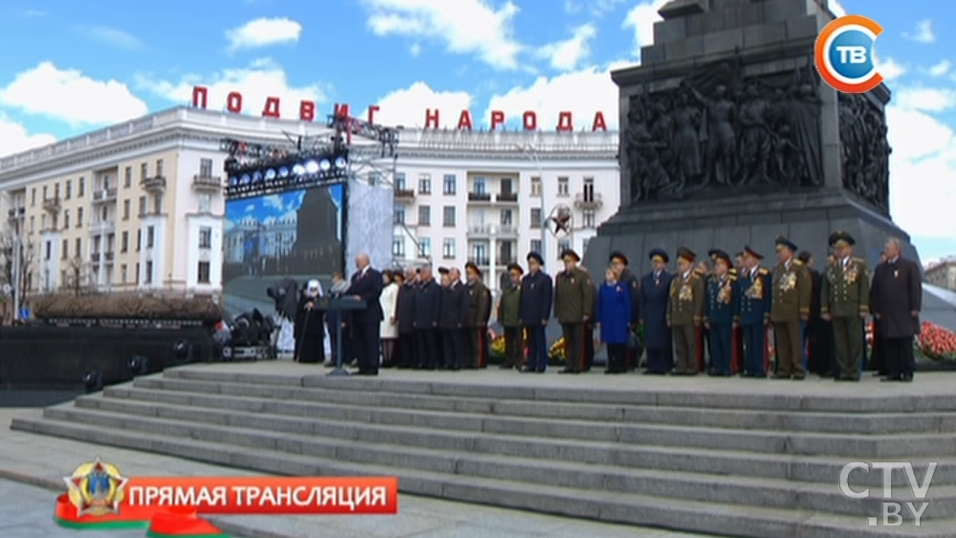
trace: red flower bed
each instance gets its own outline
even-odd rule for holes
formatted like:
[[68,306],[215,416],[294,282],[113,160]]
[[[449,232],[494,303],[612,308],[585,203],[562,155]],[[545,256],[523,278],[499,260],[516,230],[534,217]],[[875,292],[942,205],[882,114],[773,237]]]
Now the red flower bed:
[[933,360],[950,361],[956,362],[956,333],[929,322],[923,322],[920,335],[916,338],[919,351],[928,358]]

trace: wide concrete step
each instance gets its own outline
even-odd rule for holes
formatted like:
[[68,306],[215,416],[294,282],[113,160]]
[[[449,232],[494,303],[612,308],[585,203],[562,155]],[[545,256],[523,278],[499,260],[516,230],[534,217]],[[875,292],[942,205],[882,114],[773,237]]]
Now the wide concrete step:
[[[266,414],[294,420],[322,418],[331,421],[342,421],[360,424],[376,424],[413,426],[484,433],[513,434],[551,438],[557,437],[613,443],[619,440],[619,429],[628,425],[473,414],[392,409],[283,400],[137,388],[128,386],[107,388],[102,395],[91,395],[77,398],[75,406],[136,415],[174,418],[185,416],[196,408],[244,414]],[[788,455],[755,453],[750,451],[699,449],[680,447],[630,445],[616,460],[608,463],[640,468],[759,477],[814,482],[837,483],[842,469],[848,461],[845,457],[803,457],[796,459]],[[956,484],[956,459],[940,462],[934,476],[934,484]],[[855,472],[850,476],[853,483],[868,487],[882,485],[882,476],[878,473]],[[237,420],[225,415],[207,415],[203,417],[225,425]],[[893,483],[899,485],[907,484],[904,472],[894,472]],[[920,476],[925,470],[925,463],[913,462]]]
[[186,380],[177,378],[150,377],[134,380],[134,387],[162,391],[174,397],[175,393],[183,393],[276,399],[288,402],[321,402],[326,404],[377,409],[399,420],[398,413],[404,412],[416,416],[424,411],[455,412],[479,416],[562,418],[600,423],[630,423],[679,425],[693,427],[834,433],[877,434],[922,433],[956,433],[956,413],[867,413],[841,414],[822,412],[771,412],[746,409],[693,408],[672,406],[628,405],[525,401],[516,399],[498,400],[459,397],[452,401],[448,397],[388,392],[366,392],[340,388],[334,389],[280,388],[275,386]]
[[46,418],[42,419],[15,419],[11,427],[17,430],[189,458],[276,474],[311,476],[387,475],[399,477],[402,492],[582,518],[746,538],[951,538],[956,520],[923,520],[921,527],[867,527],[863,516],[819,515],[791,508],[781,509],[689,501],[676,502],[672,499],[616,492],[557,487],[481,478],[456,476],[450,474],[346,462],[330,458],[282,453],[267,449],[225,445],[194,439],[128,430],[116,425],[92,429],[83,424]]
[[[260,427],[235,424],[235,418],[242,414],[172,406],[164,407],[99,398],[101,404],[122,403],[132,407],[140,406],[140,413],[152,413],[158,418],[130,419],[127,408],[119,412],[63,406],[48,409],[45,415],[57,420],[89,423],[98,427],[122,423],[129,429],[141,431],[171,431],[172,435],[210,441],[228,438],[230,443],[357,462],[387,465],[437,472],[538,483],[550,486],[575,487],[709,502],[736,503],[779,508],[791,508],[847,514],[866,514],[879,509],[878,502],[847,499],[839,490],[837,476],[827,483],[800,483],[762,478],[633,469],[619,466],[583,465],[579,462],[532,459],[519,456],[507,458],[495,454],[475,455],[465,452],[393,445],[386,442],[368,446],[341,439],[327,440],[319,437],[316,428],[309,428],[307,420],[265,415],[260,418],[274,423],[273,432]],[[943,498],[947,491],[942,486],[933,490],[933,502],[922,516],[925,520],[956,513],[956,487],[950,486],[950,496]],[[901,501],[914,499],[901,497]]]
[[[926,395],[915,389],[912,395],[896,395],[890,400],[876,391],[870,391],[864,394],[840,395],[835,388],[824,395],[809,395],[802,391],[787,391],[795,384],[780,382],[780,390],[771,394],[724,391],[719,392],[702,390],[692,379],[655,378],[653,385],[643,378],[635,378],[634,388],[626,390],[611,388],[596,389],[561,386],[536,386],[532,383],[505,385],[469,381],[469,375],[482,372],[466,372],[460,375],[436,372],[434,381],[419,381],[381,377],[331,377],[322,373],[296,375],[223,371],[216,368],[190,366],[164,370],[164,378],[254,385],[271,389],[314,388],[348,390],[369,395],[383,392],[439,396],[447,398],[481,398],[487,400],[509,400],[637,406],[659,406],[693,408],[769,410],[775,413],[790,411],[811,411],[837,413],[871,413],[956,412],[956,395]],[[862,386],[853,385],[852,389],[864,390]]]

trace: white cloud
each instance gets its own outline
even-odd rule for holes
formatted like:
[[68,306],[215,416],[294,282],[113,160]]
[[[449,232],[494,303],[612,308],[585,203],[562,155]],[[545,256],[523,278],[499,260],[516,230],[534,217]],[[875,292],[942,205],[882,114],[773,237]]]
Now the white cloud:
[[130,50],[139,50],[145,47],[143,42],[135,36],[122,30],[106,26],[94,26],[92,27],[82,27],[78,30],[86,36],[91,39],[115,48]]
[[422,52],[422,48],[420,44],[419,43],[415,43],[410,47],[410,51],[411,55],[416,57],[420,55]]
[[475,54],[485,63],[495,68],[513,70],[519,67],[518,56],[523,47],[513,36],[512,22],[519,10],[515,3],[508,1],[499,9],[495,9],[483,0],[362,0],[369,13],[368,26],[374,34],[381,36],[402,36],[416,39],[429,38],[443,43],[452,54]]
[[98,125],[122,122],[148,113],[148,106],[131,92],[127,85],[115,80],[101,81],[90,78],[78,70],[68,69],[62,70],[48,60],[32,69],[19,73],[12,82],[0,90],[0,104],[20,109],[28,114],[39,115],[65,121],[73,125]]
[[543,130],[554,130],[557,126],[559,112],[571,111],[575,130],[590,129],[596,112],[602,111],[609,129],[616,129],[618,124],[619,90],[611,79],[609,71],[622,67],[623,63],[615,63],[604,69],[594,67],[560,75],[550,78],[540,77],[528,87],[516,87],[503,94],[493,96],[482,120],[488,123],[492,110],[502,110],[509,125],[513,126],[521,121],[524,111],[535,111],[538,116],[538,127]]
[[953,65],[950,60],[945,59],[927,69],[930,76],[937,77],[944,76],[952,70]]
[[[379,124],[393,126],[403,126],[407,128],[420,128],[424,126],[426,121],[426,109],[439,110],[439,123],[441,127],[456,127],[462,110],[470,110],[473,103],[472,97],[466,91],[452,91],[444,92],[436,91],[424,82],[416,82],[407,88],[394,91],[381,98],[378,103],[380,110],[376,115],[375,122]],[[476,128],[482,123],[481,118],[472,116]]]
[[229,42],[229,51],[234,51],[259,48],[282,44],[290,44],[298,42],[301,37],[303,29],[301,24],[288,18],[260,18],[251,21],[239,27],[226,31],[226,37]]
[[54,143],[56,139],[53,135],[47,134],[30,134],[24,126],[0,114],[0,157],[5,156],[40,147]]
[[191,104],[193,87],[198,85],[208,88],[208,108],[212,110],[225,110],[228,93],[238,90],[243,96],[243,108],[247,113],[260,114],[268,96],[280,98],[281,114],[284,118],[297,118],[300,100],[309,100],[323,103],[327,101],[328,92],[327,86],[316,83],[306,86],[292,86],[284,69],[269,58],[254,61],[247,68],[231,68],[209,75],[186,75],[175,81],[159,79],[149,74],[141,74],[136,77],[138,87],[174,102],[186,105]]
[[635,38],[635,43],[634,56],[639,57],[641,47],[648,46],[653,44],[653,27],[654,23],[662,20],[657,11],[670,0],[658,0],[646,1],[646,0],[639,3],[628,11],[622,24],[622,29],[630,29],[634,32]]
[[932,20],[926,19],[917,23],[913,31],[902,34],[908,39],[921,43],[934,43],[936,38],[932,26]]
[[580,2],[576,2],[572,0],[565,0],[564,5],[564,10],[566,14],[572,15],[577,13],[581,11],[583,6]]
[[13,13],[17,16],[24,18],[37,18],[44,17],[48,14],[46,11],[35,9],[25,9],[21,10],[17,10]]
[[[898,90],[894,97],[894,104],[904,109],[909,110],[927,112],[943,112],[956,107],[956,90],[944,88],[910,87],[905,87]],[[921,131],[913,131],[920,133],[920,139],[926,135]]]
[[565,40],[552,43],[541,47],[536,53],[537,57],[549,60],[551,66],[555,69],[563,71],[573,70],[583,61],[591,55],[590,41],[597,35],[596,25],[588,23],[575,28],[571,37]]
[[874,60],[880,73],[886,81],[897,79],[907,73],[908,69],[904,65],[889,57],[884,60],[878,54],[874,54]]

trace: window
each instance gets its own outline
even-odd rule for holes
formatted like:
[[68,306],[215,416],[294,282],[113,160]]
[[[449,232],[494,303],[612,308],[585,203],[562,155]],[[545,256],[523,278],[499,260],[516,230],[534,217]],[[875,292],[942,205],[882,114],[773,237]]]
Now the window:
[[59,199],[60,197],[60,185],[61,184],[57,183],[54,186],[54,199]]
[[595,210],[591,209],[587,209],[583,211],[583,220],[582,224],[583,228],[594,228],[596,221],[596,215]]
[[69,209],[65,209],[63,213],[63,228],[67,230],[70,226],[70,211]]
[[31,207],[36,205],[36,200],[37,196],[36,195],[37,193],[36,188],[32,188],[34,189],[31,189]]
[[562,239],[558,241],[558,252],[565,252],[563,251],[568,250],[571,248],[571,244],[569,240],[567,239]]
[[121,282],[122,284],[126,284],[128,280],[128,268],[127,264],[121,264],[120,268]]
[[121,244],[120,251],[123,253],[127,252],[129,247],[129,232],[124,230],[121,234]]
[[212,227],[204,226],[199,228],[199,248],[204,249],[210,249],[212,241]]
[[432,187],[431,186],[431,179],[430,174],[420,174],[419,179],[418,190],[419,194],[431,194]]
[[536,240],[531,240],[530,245],[530,251],[533,252],[540,253],[542,249],[542,243],[540,239],[534,239]]
[[136,252],[137,252],[141,251],[142,241],[142,232],[140,228],[136,233]]
[[156,164],[156,176],[159,177],[163,177],[163,172],[164,164],[163,159],[157,159]]
[[213,175],[212,171],[213,169],[213,163],[212,159],[206,158],[202,158],[200,161],[200,168],[199,173],[200,177],[205,178],[211,178]]
[[65,189],[64,198],[69,200],[72,196],[72,180],[67,180],[65,183]]
[[430,206],[425,206],[420,206],[418,213],[418,226],[431,226],[431,215]]
[[445,238],[443,241],[442,250],[442,254],[444,259],[454,259],[456,255],[455,240],[454,238]]
[[154,214],[161,214],[163,210],[163,196],[160,194],[156,194],[153,199],[154,210]]
[[199,212],[204,214],[212,212],[212,195],[208,193],[201,193],[198,198],[199,204]]
[[123,204],[123,214],[122,219],[124,220],[128,220],[130,216],[130,206],[131,204],[129,199],[124,199]]
[[457,185],[456,176],[452,174],[446,174],[443,179],[443,194],[448,195],[455,195],[457,190]]
[[404,237],[400,236],[393,237],[392,253],[395,258],[405,258],[405,244]]
[[395,189],[400,191],[407,190],[406,183],[406,176],[404,172],[396,172],[394,178]]
[[124,188],[130,188],[132,183],[132,175],[133,175],[131,166],[127,166],[124,170]]
[[569,196],[569,177],[558,177],[558,196]]
[[542,212],[541,208],[532,208],[530,214],[530,226],[533,228],[540,228],[542,225]]
[[431,256],[431,242],[430,238],[420,238],[418,243],[419,249],[419,257],[430,258]]
[[486,194],[487,189],[487,185],[486,178],[482,177],[478,177],[474,179],[473,191],[474,193],[480,195]]
[[30,216],[29,227],[29,232],[32,233],[35,231],[35,218],[34,216]]
[[154,247],[155,237],[155,230],[153,226],[148,226],[146,236],[146,248],[149,249]]
[[82,256],[82,239],[80,238],[76,238],[75,240],[74,251],[74,256],[81,258]]
[[77,197],[83,197],[85,194],[85,178],[81,176],[78,180],[77,193]]
[[140,217],[145,216],[146,212],[146,197],[144,196],[140,196],[139,201],[139,215]]
[[582,241],[582,250],[581,254],[584,255],[585,251],[586,252],[591,238],[584,238]]
[[500,194],[507,196],[511,196],[513,192],[513,182],[511,178],[500,178],[500,186],[499,190]]
[[144,283],[147,284],[152,283],[153,263],[152,261],[146,261],[145,266]]
[[445,206],[443,209],[443,227],[454,227],[456,224],[456,208],[453,206]]
[[210,262],[206,261],[199,261],[197,268],[197,282],[201,284],[210,284]]
[[399,225],[404,225],[406,221],[406,212],[405,207],[401,206],[396,206],[394,212],[394,224]]
[[45,202],[48,198],[48,188],[47,186],[43,186],[42,189],[42,197]]
[[585,202],[594,202],[594,178],[590,177],[585,177],[583,181],[583,198]]
[[83,225],[84,212],[84,208],[80,207],[81,208],[77,208],[76,221],[76,228],[81,228]]
[[135,273],[134,277],[137,284],[140,282],[140,264],[138,261],[135,265]]
[[500,211],[500,225],[503,227],[513,227],[513,211],[510,209],[504,209]]
[[144,162],[140,164],[140,181],[142,181],[146,179],[148,175],[148,163]]
[[45,257],[44,255],[45,260],[49,260],[51,259],[52,247],[52,241],[46,241],[45,244]]
[[105,222],[110,220],[109,209],[107,206],[103,206],[101,212],[101,217],[100,221]]
[[63,239],[65,240],[62,240],[61,251],[61,259],[67,259],[68,257],[68,243],[69,243],[67,239]]

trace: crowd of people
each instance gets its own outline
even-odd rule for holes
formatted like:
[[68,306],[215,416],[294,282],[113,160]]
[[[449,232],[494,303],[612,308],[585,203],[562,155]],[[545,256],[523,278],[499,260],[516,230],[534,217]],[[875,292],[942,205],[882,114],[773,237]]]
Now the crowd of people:
[[[562,268],[553,278],[545,272],[542,256],[534,251],[526,255],[527,270],[514,262],[507,267],[511,282],[502,292],[496,306],[478,265],[467,263],[463,273],[457,268],[425,266],[417,269],[376,271],[365,254],[358,256],[351,280],[337,274],[327,295],[314,280],[304,292],[295,321],[296,361],[325,362],[323,337],[327,323],[333,357],[327,364],[334,365],[341,347],[344,363],[357,365],[359,375],[378,375],[379,367],[454,371],[487,367],[491,313],[504,332],[505,358],[501,368],[541,374],[547,371],[551,359],[545,329],[554,318],[560,325],[564,344],[564,367],[559,373],[577,374],[591,370],[598,345],[607,348],[607,374],[622,374],[642,367],[647,375],[693,376],[703,372],[719,377],[734,376],[802,380],[811,372],[840,381],[859,381],[867,356],[884,381],[913,381],[914,370],[913,339],[919,333],[922,292],[920,266],[902,257],[900,240],[888,239],[881,262],[871,274],[864,259],[853,256],[854,238],[846,232],[834,232],[829,239],[830,252],[825,266],[818,271],[811,255],[781,235],[775,242],[777,263],[772,267],[763,266],[764,255],[747,245],[732,258],[726,251],[712,248],[702,260],[689,248],[676,249],[676,272],[669,272],[670,254],[659,248],[648,252],[652,270],[640,278],[630,270],[627,255],[614,251],[599,284],[580,263],[580,255],[569,249],[561,253]],[[348,310],[329,309],[330,298],[350,298],[358,306]],[[873,317],[873,346],[867,350],[866,325]],[[336,342],[340,328],[344,342]]]

